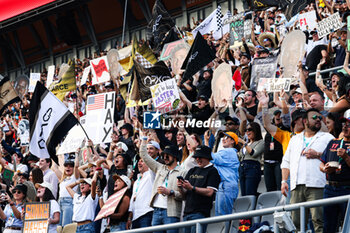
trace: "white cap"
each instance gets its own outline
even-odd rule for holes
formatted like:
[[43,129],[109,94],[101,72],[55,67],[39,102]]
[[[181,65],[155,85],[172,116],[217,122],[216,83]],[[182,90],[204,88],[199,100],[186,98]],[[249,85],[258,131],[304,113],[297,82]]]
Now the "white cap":
[[126,152],[128,151],[128,149],[127,145],[123,142],[118,142],[116,145],[117,147],[122,148],[123,151]]
[[132,188],[131,187],[131,181],[126,175],[122,175],[120,176],[116,174],[114,176],[113,174],[113,179],[116,180],[119,178],[126,184],[128,189]]
[[38,183],[35,185],[37,189],[39,187],[44,187],[49,189],[54,196],[54,193],[52,184],[49,183],[45,181],[44,182],[40,184]]
[[90,178],[83,178],[85,179],[81,179],[80,182],[85,182],[91,186],[92,182],[92,179]]
[[159,150],[160,148],[160,146],[158,142],[154,141],[150,141],[150,143],[149,141],[147,145],[153,146],[154,147]]

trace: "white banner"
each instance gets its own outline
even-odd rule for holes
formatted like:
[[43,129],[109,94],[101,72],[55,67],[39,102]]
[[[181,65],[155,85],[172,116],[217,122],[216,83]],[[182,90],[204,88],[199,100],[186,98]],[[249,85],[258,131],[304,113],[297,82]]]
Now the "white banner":
[[90,61],[91,70],[92,74],[92,85],[93,85],[106,82],[110,80],[109,67],[107,59],[107,56],[103,56],[103,57],[98,58]]
[[94,144],[101,143],[107,143],[111,142],[111,136],[113,129],[114,118],[115,98],[115,92],[109,92],[105,93],[93,95],[88,96],[87,104],[86,108],[87,112],[86,117],[86,125],[85,129],[89,137],[93,142]]
[[85,84],[86,84],[88,77],[89,74],[91,70],[91,66],[89,66],[84,69],[82,77],[80,82],[80,86],[84,85]]
[[[58,155],[67,153],[76,152],[77,150],[81,145],[86,136],[81,126],[79,125],[75,125],[68,133],[68,134],[65,139],[61,144],[57,152]],[[86,115],[80,118],[80,121],[83,127],[87,127],[84,124]]]
[[179,93],[178,90],[176,82],[174,78],[172,78],[160,83],[150,87],[151,92],[154,105],[159,112],[163,114],[174,110],[178,108],[180,101]]
[[21,146],[28,146],[29,144],[29,139],[30,135],[29,130],[29,121],[25,119],[24,119],[19,122],[18,127],[17,133],[19,137],[21,142]]
[[218,27],[217,26],[217,21],[216,14],[218,9],[216,9],[200,24],[191,32],[194,38],[195,38],[197,33],[199,32],[203,35],[211,33],[213,30],[214,34]]
[[302,31],[307,31],[305,30],[311,31],[317,27],[317,22],[316,13],[313,9],[313,11],[308,11],[310,12],[304,13],[299,15],[298,20],[299,26]]
[[53,78],[55,73],[55,65],[51,65],[53,66],[48,66],[48,72],[47,76],[46,87],[49,87],[52,82],[53,82]]
[[322,37],[326,36],[332,32],[334,32],[342,27],[342,22],[338,11],[327,18],[324,19],[317,24],[317,30],[319,38],[324,38]]
[[34,91],[37,81],[41,80],[40,79],[41,74],[39,73],[30,73],[30,80],[29,85],[28,92],[34,92]]
[[286,91],[287,93],[290,89],[291,79],[289,78],[260,78],[258,83],[258,87],[257,91],[262,91],[266,90],[268,92],[279,92],[282,90]]

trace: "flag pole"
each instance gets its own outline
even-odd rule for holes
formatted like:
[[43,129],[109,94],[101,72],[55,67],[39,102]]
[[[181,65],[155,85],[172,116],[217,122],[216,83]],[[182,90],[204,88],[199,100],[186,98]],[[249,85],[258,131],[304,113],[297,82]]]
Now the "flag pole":
[[86,136],[89,141],[90,139],[83,126],[81,124],[79,119],[78,122],[78,123],[82,129]]
[[124,41],[125,27],[126,22],[126,18],[127,6],[128,0],[125,0],[125,4],[124,15],[123,23],[122,38],[122,42],[121,47],[123,47]]

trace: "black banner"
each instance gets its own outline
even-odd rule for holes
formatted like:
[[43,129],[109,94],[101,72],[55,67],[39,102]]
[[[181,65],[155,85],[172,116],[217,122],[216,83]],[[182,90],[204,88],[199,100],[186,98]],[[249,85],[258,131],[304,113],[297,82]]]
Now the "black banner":
[[256,90],[258,85],[259,79],[262,78],[275,78],[277,67],[277,56],[275,57],[260,58],[254,59],[252,66],[251,75],[250,89]]

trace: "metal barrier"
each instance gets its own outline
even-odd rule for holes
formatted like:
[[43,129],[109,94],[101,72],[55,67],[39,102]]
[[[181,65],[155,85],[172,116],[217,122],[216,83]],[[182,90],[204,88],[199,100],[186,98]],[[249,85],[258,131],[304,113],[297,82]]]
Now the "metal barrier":
[[[337,67],[333,67],[328,69],[322,70],[321,69],[320,74],[326,73],[341,69],[343,68],[343,66],[339,66]],[[316,72],[311,72],[313,73],[309,73],[309,76],[313,76],[316,75]]]
[[[254,210],[246,212],[237,213],[221,216],[207,218],[182,222],[163,225],[149,227],[137,229],[133,229],[125,231],[119,231],[117,232],[132,233],[150,232],[159,231],[163,231],[171,229],[179,229],[187,227],[196,226],[196,232],[201,233],[203,225],[229,221],[234,220],[272,214],[276,212],[287,211],[294,211],[300,209],[300,223],[301,227],[300,232],[305,233],[305,218],[303,217],[305,214],[305,208],[309,208],[328,205],[340,203],[344,202],[348,202],[347,209],[344,221],[343,228],[343,232],[350,232],[350,207],[350,195],[343,196],[337,197],[318,200],[287,205],[272,207],[258,210]],[[275,232],[279,232],[276,223],[274,223],[274,228]]]

